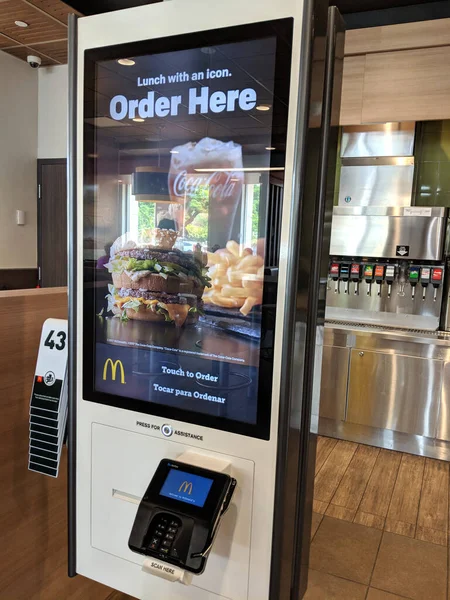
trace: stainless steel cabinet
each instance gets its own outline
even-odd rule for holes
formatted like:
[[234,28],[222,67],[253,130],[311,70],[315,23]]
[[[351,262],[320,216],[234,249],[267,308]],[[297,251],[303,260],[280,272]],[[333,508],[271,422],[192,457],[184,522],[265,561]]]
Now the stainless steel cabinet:
[[319,413],[320,417],[336,420],[345,420],[347,388],[348,370],[350,352],[349,348],[333,346],[323,346],[323,353],[320,402],[320,408]]
[[364,350],[352,349],[350,357],[350,371],[348,393],[347,422],[431,437],[436,435],[437,422],[443,371],[443,361],[433,360],[390,353],[373,352]]
[[450,362],[445,362],[443,368],[443,376],[439,415],[438,420],[436,438],[443,440],[450,441]]

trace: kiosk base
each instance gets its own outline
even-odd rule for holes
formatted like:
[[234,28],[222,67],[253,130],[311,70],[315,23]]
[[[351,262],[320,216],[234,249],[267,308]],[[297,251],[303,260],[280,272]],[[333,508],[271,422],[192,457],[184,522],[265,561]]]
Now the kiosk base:
[[[248,597],[248,571],[250,564],[252,509],[252,499],[254,495],[254,462],[240,457],[204,450],[174,439],[166,440],[157,431],[154,435],[141,434],[121,428],[94,423],[92,427],[92,505],[87,508],[92,519],[92,531],[86,543],[91,550],[78,554],[79,573],[92,578],[99,577],[98,563],[103,564],[102,581],[118,589],[123,587],[124,570],[129,571],[130,565],[134,565],[134,575],[128,580],[129,587],[123,590],[129,594],[139,598],[206,600],[222,598],[244,600]],[[175,585],[164,577],[152,577],[141,567],[149,558],[131,551],[127,545],[139,504],[160,462],[164,458],[205,467],[218,472],[223,472],[237,479],[238,485],[228,512],[224,515],[204,572],[201,576],[193,577],[191,585]],[[93,564],[97,566],[94,575]]]

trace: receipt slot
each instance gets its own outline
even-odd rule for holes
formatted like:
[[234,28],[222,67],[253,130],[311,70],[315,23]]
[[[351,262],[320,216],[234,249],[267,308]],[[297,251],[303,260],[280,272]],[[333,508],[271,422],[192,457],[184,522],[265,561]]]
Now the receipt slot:
[[229,507],[237,481],[225,473],[220,473],[166,459],[161,462],[140,503],[129,540],[129,548],[135,552],[159,559],[196,574],[203,573],[207,559],[222,517]]
[[326,240],[332,212],[326,204],[336,162],[339,106],[331,106],[339,94],[344,38],[341,16],[323,0],[171,0],[70,20],[70,142],[69,379],[69,574],[83,575],[140,600],[284,600],[303,598],[307,584],[315,445],[311,424],[312,403],[319,391],[324,301],[319,286],[327,285]]

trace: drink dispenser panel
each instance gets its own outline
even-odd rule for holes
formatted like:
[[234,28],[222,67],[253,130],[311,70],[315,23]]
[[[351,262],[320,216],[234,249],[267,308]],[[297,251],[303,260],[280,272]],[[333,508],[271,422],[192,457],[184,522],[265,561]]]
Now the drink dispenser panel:
[[[392,259],[401,258],[428,261],[442,261],[443,250],[447,219],[447,209],[432,207],[334,207],[333,213],[330,248],[330,256],[359,257],[376,257],[382,259],[388,258]],[[419,216],[424,214],[428,216]]]
[[[329,290],[327,294],[326,320],[409,329],[438,330],[444,293],[443,286],[445,272],[444,259],[444,243],[449,209],[432,207],[334,207],[333,214],[330,253]],[[349,278],[354,284],[354,294],[347,294]],[[359,292],[359,284],[362,279],[365,294]],[[433,286],[433,293],[427,293],[427,288]]]

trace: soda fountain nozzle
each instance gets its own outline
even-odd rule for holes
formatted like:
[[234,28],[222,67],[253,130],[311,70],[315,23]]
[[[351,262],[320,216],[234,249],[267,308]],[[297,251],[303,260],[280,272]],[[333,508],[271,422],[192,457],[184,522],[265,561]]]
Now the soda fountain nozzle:
[[336,262],[332,262],[330,263],[329,272],[329,277],[335,282],[335,286],[334,293],[338,293],[339,291],[339,287],[340,267],[340,263]]
[[341,280],[345,283],[344,288],[344,294],[348,294],[349,289],[350,267],[351,267],[350,263],[341,263],[340,268],[340,280]]
[[436,267],[432,269],[431,280],[432,286],[433,284],[434,290],[433,301],[436,301],[437,297],[437,292],[443,281],[443,275],[444,271],[442,267]]
[[399,297],[403,297],[405,296],[406,274],[406,268],[405,263],[401,263],[401,264],[399,268],[399,286],[398,295]]
[[415,289],[419,281],[420,275],[420,267],[418,266],[410,265],[409,270],[409,282],[411,286],[411,297],[413,301],[415,298]]
[[389,298],[391,297],[391,293],[392,285],[395,279],[396,273],[396,265],[387,265],[386,267],[385,276],[385,280],[388,286],[388,290],[387,297]]
[[367,295],[370,296],[371,294],[371,289],[373,281],[374,275],[374,268],[373,264],[366,264],[364,267],[363,277],[367,284]]
[[420,277],[420,281],[423,289],[422,298],[424,302],[426,298],[426,291],[431,278],[431,268],[429,267],[421,267]]
[[354,295],[359,295],[359,284],[361,280],[361,264],[359,263],[352,263],[351,267],[350,276],[351,281],[353,281],[355,285],[354,286]]
[[385,273],[385,266],[379,264],[375,266],[375,280],[378,286],[378,296],[381,296],[382,285],[384,281]]

